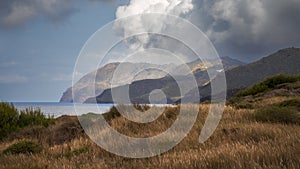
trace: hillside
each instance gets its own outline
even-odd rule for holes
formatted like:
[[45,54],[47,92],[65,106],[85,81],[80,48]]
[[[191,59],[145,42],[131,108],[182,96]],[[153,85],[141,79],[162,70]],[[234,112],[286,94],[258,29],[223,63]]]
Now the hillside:
[[[120,104],[139,103],[149,103],[149,95],[153,90],[158,89],[162,89],[167,96],[168,100],[168,103],[173,103],[175,99],[176,100],[180,98],[177,97],[180,95],[178,86],[177,86],[176,82],[172,77],[168,76],[160,79],[155,79],[151,80],[151,79],[142,80],[134,82],[129,85],[122,86],[111,89],[106,90],[100,95],[95,98],[90,98],[85,101],[85,103],[113,103],[111,90],[114,90],[115,93],[119,93],[120,96],[125,90],[126,92],[128,87],[129,89],[130,102],[127,102],[126,98],[118,98]],[[183,78],[184,81],[187,78]]]
[[[227,84],[227,94],[228,98],[232,97],[237,92],[263,80],[269,77],[280,74],[284,74],[291,75],[300,74],[300,48],[288,48],[279,51],[266,57],[262,58],[262,59],[250,64],[244,65],[225,71]],[[195,92],[195,90],[199,90],[201,97],[201,101],[210,100],[210,84],[206,85],[206,86],[191,90],[185,97],[191,97]]]
[[[279,102],[284,100],[295,99],[299,99],[300,97],[300,75],[289,76],[285,75],[279,75],[272,77],[268,78],[262,82],[254,84],[254,85],[244,90],[239,92],[232,97],[232,99],[230,99],[228,103],[238,108],[252,108],[265,107],[269,105],[270,103]],[[300,106],[300,104],[296,105]],[[299,111],[300,107],[298,107]]]
[[265,79],[265,78],[279,74],[286,74],[291,75],[300,74],[300,48],[288,48],[279,51],[256,62],[229,70],[226,73],[227,82],[227,86],[229,90],[242,87],[243,88],[250,86]]

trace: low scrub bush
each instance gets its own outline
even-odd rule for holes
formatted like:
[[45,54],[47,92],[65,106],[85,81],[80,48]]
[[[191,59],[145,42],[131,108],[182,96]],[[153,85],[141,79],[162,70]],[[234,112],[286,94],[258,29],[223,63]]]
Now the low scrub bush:
[[288,107],[279,107],[274,105],[263,108],[257,109],[255,112],[254,116],[256,120],[256,121],[267,122],[277,123],[290,124],[300,124],[300,117],[299,113],[295,110]]
[[118,110],[116,106],[112,106],[108,112],[103,114],[104,118],[108,121],[112,121],[111,120],[121,116],[121,115]]
[[284,101],[278,104],[278,106],[283,107],[291,107],[300,108],[300,99],[298,98],[296,99],[292,99]]
[[21,141],[10,146],[2,152],[5,154],[32,154],[41,152],[42,148],[37,144],[31,141],[28,141],[25,140]]
[[278,85],[286,83],[293,83],[299,81],[300,81],[300,75],[293,76],[285,75],[279,75],[272,77],[268,78],[262,82],[257,84],[255,84],[251,87],[243,91],[240,92],[235,96],[239,97],[251,95],[255,95],[259,93],[262,93],[266,91],[274,89]]
[[18,129],[18,122],[19,116],[18,111],[12,104],[4,103],[0,103],[0,140],[4,137],[9,133]]
[[112,121],[111,120],[121,116],[121,112],[120,114],[119,110],[124,112],[128,112],[137,111],[142,112],[140,113],[148,111],[151,107],[149,105],[145,104],[134,104],[132,105],[122,105],[112,106],[108,112],[103,114],[104,118],[108,121]]
[[28,126],[34,125],[38,125],[47,127],[48,125],[53,123],[54,122],[52,117],[50,117],[46,118],[44,114],[42,113],[40,109],[37,109],[29,108],[23,111],[20,111],[19,118],[19,123],[18,125],[22,128]]
[[38,125],[47,127],[49,125],[54,123],[54,118],[52,117],[45,117],[45,115],[39,110],[41,109],[34,109],[30,108],[19,112],[15,107],[13,104],[6,103],[2,102],[1,104],[0,102],[0,141],[10,133],[24,127]]
[[267,90],[268,88],[268,86],[264,84],[256,84],[252,86],[252,87],[245,90],[237,94],[238,97],[251,95],[255,95],[259,93],[261,93]]

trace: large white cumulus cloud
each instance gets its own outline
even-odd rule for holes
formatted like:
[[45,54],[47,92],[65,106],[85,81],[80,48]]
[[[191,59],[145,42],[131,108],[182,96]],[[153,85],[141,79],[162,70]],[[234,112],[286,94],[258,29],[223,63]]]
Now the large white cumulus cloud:
[[193,8],[192,0],[142,0],[144,1],[138,0],[131,0],[129,4],[124,6],[120,6],[117,10],[116,14],[117,18],[124,17],[137,14],[150,13],[163,13],[175,15],[180,15],[185,14],[191,11]]
[[[212,41],[221,55],[227,55],[246,60],[251,60],[269,53],[276,49],[294,46],[300,46],[300,0],[294,0],[277,1],[271,0],[131,0],[128,5],[120,6],[115,14],[117,18],[125,17],[130,15],[154,12],[159,13],[171,14],[182,17],[189,20],[201,29]],[[125,36],[130,33],[134,32],[135,29],[144,29],[148,22],[139,19],[118,25],[120,35]],[[147,46],[151,43],[151,36],[147,35],[133,40],[133,45],[137,41]],[[155,22],[166,22],[162,19]],[[188,34],[186,36],[193,36]]]
[[[131,0],[129,4],[124,6],[120,6],[116,12],[116,18],[118,19],[133,15],[143,14],[150,13],[159,13],[185,17],[193,10],[194,5],[192,4],[192,0],[141,0]],[[141,16],[137,16],[130,20],[121,20],[115,24],[115,29],[120,36],[126,37],[129,35],[133,34],[138,31],[152,30],[155,29],[158,31],[164,29],[168,29],[168,26],[175,26],[170,23],[165,17],[161,17],[160,20],[153,20],[149,17],[145,17]],[[127,43],[131,48],[136,49],[138,48],[142,50],[145,46],[149,46],[155,39],[155,43],[163,43],[162,39],[154,35],[150,35],[143,35],[132,37],[127,39]],[[164,37],[163,39],[169,39]]]

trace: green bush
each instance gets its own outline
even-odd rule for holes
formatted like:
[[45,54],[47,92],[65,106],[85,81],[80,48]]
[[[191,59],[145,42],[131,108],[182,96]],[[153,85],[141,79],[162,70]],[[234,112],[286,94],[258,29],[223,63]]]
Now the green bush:
[[291,124],[300,124],[300,117],[299,113],[295,110],[288,107],[279,107],[274,105],[263,108],[255,110],[254,116],[257,121],[266,122],[278,123]]
[[291,107],[300,108],[300,99],[289,99],[291,100],[287,100],[282,102],[277,105],[280,107]]
[[269,87],[267,88],[275,88],[277,85],[287,83],[293,83],[297,81],[300,81],[300,76],[298,75],[294,76],[286,75],[278,75],[270,78],[268,78],[263,82],[261,82],[265,85]]
[[37,144],[31,141],[27,141],[23,140],[24,141],[21,141],[10,146],[2,152],[5,154],[22,154],[20,153],[27,154],[32,154],[41,152],[42,148]]
[[0,140],[4,137],[8,135],[9,133],[18,129],[18,122],[19,116],[18,111],[13,105],[13,104],[4,103],[0,103]]
[[113,106],[112,106],[108,112],[103,114],[104,118],[108,121],[112,121],[111,120],[121,116],[121,115],[118,110],[117,107]]
[[256,84],[252,86],[252,87],[245,90],[237,94],[237,96],[242,96],[255,95],[259,93],[261,93],[267,90],[268,88],[268,86],[264,84]]
[[262,93],[266,91],[274,89],[278,85],[286,83],[293,83],[297,81],[300,81],[300,75],[293,76],[285,75],[279,75],[272,77],[268,78],[262,82],[257,84],[255,84],[251,87],[243,91],[239,92],[236,96],[237,97],[239,97],[251,95],[255,95],[259,93]]
[[18,111],[13,104],[12,104],[1,102],[0,105],[0,140],[1,140],[6,137],[6,136],[12,132],[24,127],[29,126],[38,125],[47,127],[49,124],[53,124],[54,122],[54,118],[52,117],[45,117],[45,115],[39,110],[41,109],[34,109],[30,108],[23,111]]
[[104,118],[108,121],[112,121],[111,120],[121,116],[121,115],[119,111],[120,110],[125,112],[129,112],[137,110],[141,112],[144,112],[150,109],[151,107],[149,105],[145,104],[138,104],[128,105],[124,105],[120,104],[122,105],[112,106],[109,111],[103,114]]
[[50,117],[46,118],[44,114],[42,113],[40,109],[27,108],[26,110],[20,111],[19,118],[19,123],[18,125],[22,128],[27,126],[38,125],[47,127],[48,125],[53,123],[54,121],[52,117]]

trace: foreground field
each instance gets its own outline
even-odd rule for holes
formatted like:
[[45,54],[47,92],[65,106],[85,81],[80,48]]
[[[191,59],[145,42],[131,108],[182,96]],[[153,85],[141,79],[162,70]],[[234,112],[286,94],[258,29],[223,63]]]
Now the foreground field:
[[[63,117],[56,119],[55,124],[47,127],[29,127],[18,131],[12,134],[0,143],[0,151],[2,152],[12,145],[22,140],[32,141],[41,147],[41,152],[22,154],[4,153],[0,154],[0,168],[271,168],[300,168],[300,126],[296,124],[289,124],[258,122],[253,118],[254,109],[236,109],[230,106],[226,107],[223,117],[217,129],[211,138],[203,144],[198,143],[198,138],[209,107],[208,103],[200,106],[200,111],[197,121],[189,134],[183,141],[170,151],[159,156],[143,159],[132,159],[120,157],[112,154],[100,148],[84,135],[76,117]],[[145,125],[136,124],[128,121],[121,117],[116,116],[112,116],[108,119],[113,127],[119,131],[131,136],[139,136],[143,137],[156,134],[166,129],[176,118],[177,107],[169,107],[165,112],[156,122]]]
[[[12,105],[2,103],[1,107],[0,134],[0,168],[105,168],[109,169],[120,168],[204,168],[279,169],[283,168],[294,169],[300,169],[300,76],[286,76],[280,75],[269,79],[246,90],[241,92],[228,102],[221,121],[213,135],[203,145],[198,142],[199,135],[207,116],[210,104],[201,104],[196,122],[190,132],[181,143],[166,153],[154,157],[141,159],[133,159],[117,156],[106,151],[99,147],[86,136],[77,118],[64,116],[54,120],[50,118],[43,117],[39,111],[28,110],[19,116]],[[114,106],[104,117],[114,129],[128,136],[142,138],[153,136],[163,132],[171,126],[176,119],[180,108],[186,109],[187,113],[199,105],[183,105],[174,107],[166,107],[162,115],[155,121],[145,124],[134,123],[121,116]],[[148,109],[148,106],[134,105],[136,109],[143,110]],[[107,142],[119,147],[118,140],[107,140]]]

